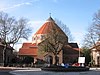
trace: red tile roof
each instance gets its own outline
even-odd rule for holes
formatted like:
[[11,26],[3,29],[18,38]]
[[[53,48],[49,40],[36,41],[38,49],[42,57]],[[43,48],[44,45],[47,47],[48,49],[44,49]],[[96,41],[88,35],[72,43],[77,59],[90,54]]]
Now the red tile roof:
[[32,44],[33,43],[23,43],[22,48],[19,49],[19,55],[32,55],[36,56],[37,55],[37,51],[38,49],[36,43]]
[[59,32],[60,33],[65,34],[61,29],[55,22],[51,17],[49,17],[46,22],[46,24],[45,22],[42,26],[35,34],[46,34],[50,32],[53,28],[56,28]]
[[37,48],[33,48],[25,49],[21,48],[19,51],[19,55],[32,55],[36,56],[37,54]]
[[23,43],[22,48],[26,48],[24,49],[31,47],[36,47],[37,46],[36,43],[32,44],[33,43]]

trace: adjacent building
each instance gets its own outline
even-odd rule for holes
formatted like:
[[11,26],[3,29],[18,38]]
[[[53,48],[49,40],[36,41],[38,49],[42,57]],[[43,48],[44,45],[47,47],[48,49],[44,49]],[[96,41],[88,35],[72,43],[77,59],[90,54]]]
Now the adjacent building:
[[91,49],[91,60],[93,64],[93,65],[98,66],[100,66],[100,41],[98,41]]
[[5,45],[1,43],[2,40],[0,38],[0,65],[3,66],[5,61],[5,66],[7,66],[11,61],[13,57],[13,51],[14,49],[9,45],[7,45],[7,47],[4,51]]

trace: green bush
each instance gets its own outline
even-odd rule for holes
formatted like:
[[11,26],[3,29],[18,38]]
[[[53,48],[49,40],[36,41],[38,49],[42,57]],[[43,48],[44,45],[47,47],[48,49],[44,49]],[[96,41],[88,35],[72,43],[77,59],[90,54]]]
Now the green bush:
[[35,63],[34,62],[34,58],[30,56],[26,56],[23,60],[22,63],[27,64]]

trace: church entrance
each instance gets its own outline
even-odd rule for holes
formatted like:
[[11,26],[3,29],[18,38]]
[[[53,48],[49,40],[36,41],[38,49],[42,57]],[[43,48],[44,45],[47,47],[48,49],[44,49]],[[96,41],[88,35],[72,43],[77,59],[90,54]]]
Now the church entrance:
[[52,65],[53,63],[53,57],[51,55],[47,55],[45,58],[45,60],[48,64]]

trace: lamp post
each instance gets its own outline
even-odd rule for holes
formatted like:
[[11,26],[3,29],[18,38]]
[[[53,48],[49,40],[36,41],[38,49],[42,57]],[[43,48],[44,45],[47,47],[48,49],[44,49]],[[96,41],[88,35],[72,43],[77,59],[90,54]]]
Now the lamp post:
[[[78,60],[79,66],[81,66],[80,63],[80,46],[79,49],[79,55]],[[79,41],[78,43],[78,47],[80,45]]]
[[79,58],[80,56],[80,43],[78,41],[79,51]]

